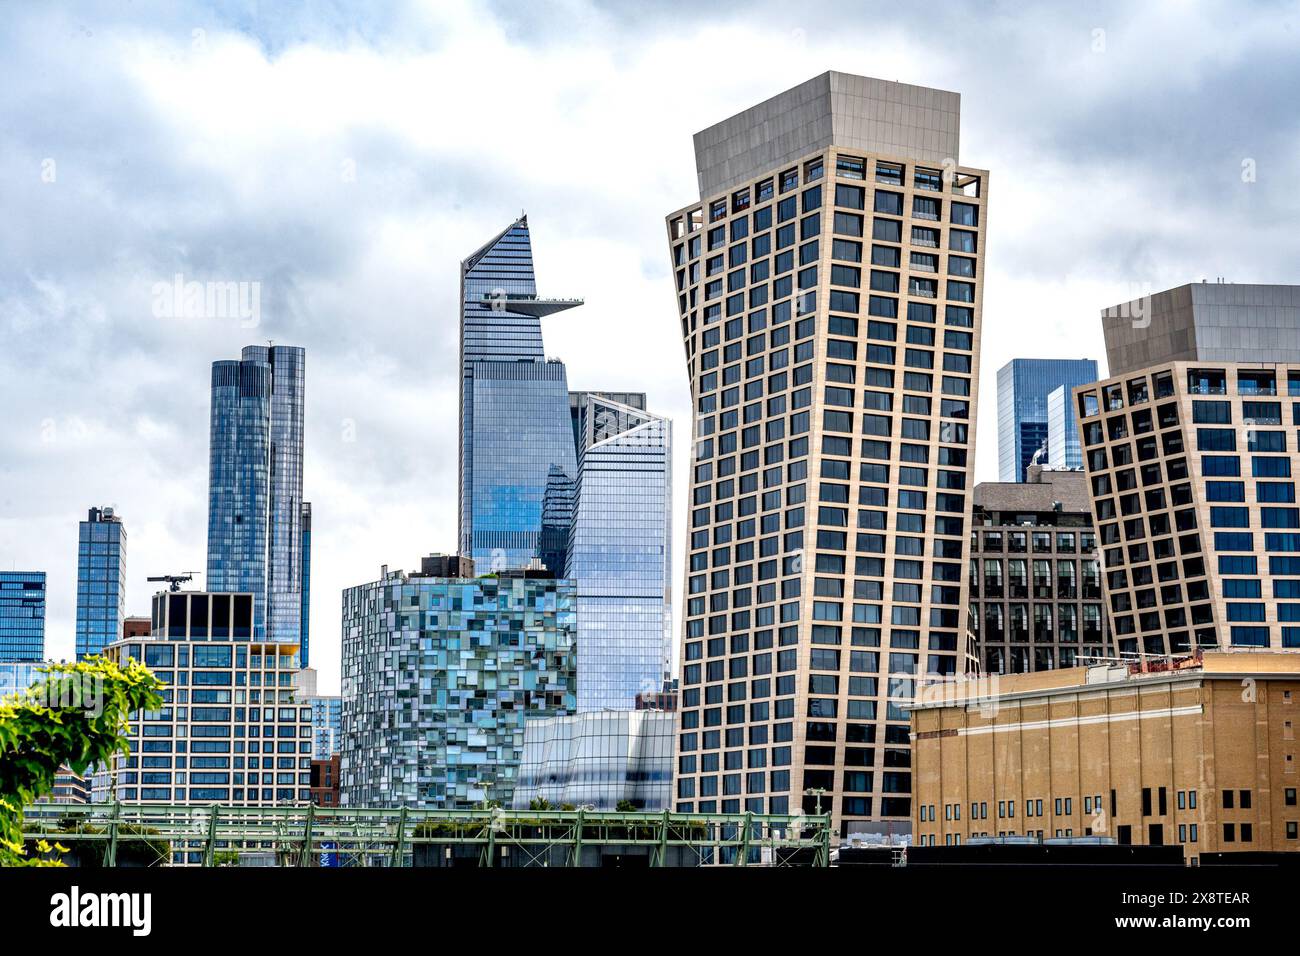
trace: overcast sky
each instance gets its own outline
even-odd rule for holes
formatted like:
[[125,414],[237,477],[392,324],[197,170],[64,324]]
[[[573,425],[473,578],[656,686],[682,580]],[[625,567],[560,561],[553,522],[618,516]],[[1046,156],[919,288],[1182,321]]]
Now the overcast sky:
[[[49,573],[48,653],[73,655],[77,523],[90,505],[116,505],[128,528],[128,611],[148,613],[148,575],[205,568],[209,363],[265,339],[307,347],[305,496],[314,504],[312,634],[323,690],[338,687],[340,590],[456,544],[457,263],[525,210],[529,215],[541,294],[586,297],[586,307],[545,320],[547,353],[567,361],[570,387],[647,391],[650,409],[673,416],[678,440],[675,577],[680,577],[690,407],[662,220],[697,197],[691,134],[829,68],[961,92],[963,164],[991,169],[977,477],[996,478],[995,371],[1013,357],[1096,357],[1105,368],[1098,313],[1103,306],[1192,280],[1300,282],[1300,55],[1300,14],[1295,3],[928,4],[818,3],[588,3],[383,3],[360,15],[349,4],[213,3],[137,3],[4,5],[0,45],[0,567]],[[154,287],[184,280],[260,283],[260,321],[157,315]]]

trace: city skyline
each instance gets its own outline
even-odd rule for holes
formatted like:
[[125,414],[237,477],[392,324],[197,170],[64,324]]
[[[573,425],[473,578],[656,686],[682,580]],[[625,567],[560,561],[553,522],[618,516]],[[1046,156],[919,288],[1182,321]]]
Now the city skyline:
[[[1296,69],[1278,58],[1285,32],[1244,15],[1175,24],[1154,46],[1152,19],[1120,8],[994,24],[1029,61],[1045,65],[1041,92],[1021,94],[963,33],[975,14],[955,13],[929,41],[809,26],[745,32],[758,48],[789,53],[776,72],[701,86],[677,77],[645,83],[644,63],[589,62],[605,81],[583,96],[548,70],[574,50],[539,23],[498,13],[474,23],[458,8],[374,22],[372,41],[351,48],[336,31],[289,20],[262,22],[254,35],[202,5],[77,17],[18,11],[10,41],[66,63],[62,81],[97,112],[133,120],[108,127],[85,115],[90,140],[119,144],[130,163],[114,167],[77,140],[52,137],[39,120],[42,96],[0,93],[0,110],[15,138],[3,162],[18,229],[8,238],[0,289],[8,346],[0,371],[25,388],[7,392],[16,425],[3,439],[4,488],[0,495],[0,566],[48,572],[47,653],[71,658],[75,599],[72,527],[91,501],[115,506],[132,527],[127,613],[142,612],[152,591],[144,576],[204,567],[207,394],[200,382],[210,362],[253,341],[272,339],[306,347],[319,391],[309,394],[305,493],[318,512],[313,594],[323,687],[336,687],[338,594],[395,554],[417,553],[425,540],[454,541],[455,510],[442,490],[454,487],[455,260],[525,207],[547,226],[536,252],[547,292],[584,294],[589,305],[546,325],[548,348],[565,359],[573,382],[647,392],[651,406],[683,427],[690,413],[661,248],[660,216],[692,191],[687,137],[710,122],[833,66],[961,92],[967,121],[963,150],[995,170],[999,201],[990,262],[983,382],[1005,361],[1029,351],[1026,332],[1042,328],[1058,355],[1101,355],[1097,308],[1132,298],[1134,282],[1160,288],[1217,276],[1280,282],[1295,279],[1277,236],[1296,208],[1289,189],[1295,121],[1249,83],[1232,86],[1247,60]],[[522,164],[481,136],[456,153],[387,112],[364,126],[346,96],[325,123],[325,151],[251,137],[240,151],[208,138],[198,117],[225,136],[248,122],[269,130],[257,100],[283,104],[290,88],[326,68],[371,91],[391,82],[374,49],[433,79],[458,62],[438,60],[434,36],[443,30],[496,56],[527,56],[541,93],[523,128],[549,145]],[[260,321],[157,315],[154,288],[179,274],[187,281],[260,281]],[[656,14],[635,19],[596,6],[583,42],[652,37],[674,56],[707,44],[715,25],[683,15],[669,26]],[[210,211],[191,227],[178,212],[157,235],[107,211],[110,191],[138,211],[206,205]],[[1148,190],[1180,216],[1216,225],[1206,239],[1141,224]],[[194,88],[243,64],[258,83],[236,89],[237,116]],[[1207,107],[1190,82],[1259,119],[1210,128],[1184,120]],[[1127,100],[1135,82],[1146,87],[1162,133],[1134,153],[1132,133],[1153,118]],[[683,554],[686,455],[677,460],[675,556]],[[975,478],[991,479],[990,402],[985,402]],[[1062,219],[1053,207],[1079,183],[1098,198]],[[541,106],[561,94],[580,97],[572,121]],[[63,354],[48,350],[48,327],[78,330]],[[121,44],[138,28],[149,41],[130,67]],[[1103,118],[1118,134],[1111,143],[1080,135]],[[609,118],[609,142],[572,131]],[[438,106],[446,124],[468,123],[457,106]],[[1046,324],[1038,316],[1047,292],[1059,308]],[[146,145],[161,141],[189,143],[178,155]],[[393,50],[392,37],[409,27],[409,50]],[[590,186],[575,190],[571,169],[581,164]],[[609,355],[636,342],[637,351],[615,366]],[[1043,234],[1061,228],[1067,244],[1042,243]],[[531,45],[516,38],[520,26],[541,32]],[[1056,94],[1076,109],[1047,109]],[[635,92],[661,82],[655,101]],[[27,55],[14,47],[11,62],[21,71]],[[1232,56],[1210,56],[1227,38]],[[77,378],[95,378],[93,398]],[[134,127],[142,146],[123,143]],[[1249,159],[1259,176],[1242,180]],[[481,170],[468,157],[492,157]]]

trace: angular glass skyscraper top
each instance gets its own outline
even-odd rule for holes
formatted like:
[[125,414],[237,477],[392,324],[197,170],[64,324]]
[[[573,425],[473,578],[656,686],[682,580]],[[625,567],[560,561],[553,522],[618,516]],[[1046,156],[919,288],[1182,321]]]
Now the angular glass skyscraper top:
[[639,694],[654,694],[662,690],[669,650],[671,434],[668,420],[591,392],[575,395],[579,432],[579,460],[565,576],[576,583],[575,613],[578,630],[578,711],[632,709]]
[[[998,371],[998,430],[999,480],[1003,482],[1022,482],[1026,480],[1026,470],[1034,455],[1049,438],[1048,395],[1059,386],[1065,386],[1067,392],[1077,386],[1097,381],[1097,362],[1090,359],[1014,359]],[[1081,460],[1073,463],[1051,461],[1046,450],[1039,463],[1074,467],[1081,466]]]
[[121,521],[110,508],[92,508],[79,526],[76,628],[76,660],[101,653],[111,643],[121,637],[125,612],[125,578],[126,532]]
[[213,362],[207,587],[210,591],[254,593],[254,633],[259,637],[297,643],[301,640],[303,571],[302,484],[304,349],[284,346],[250,346],[243,349],[241,360]]
[[549,486],[553,492],[575,473],[576,464],[569,411],[567,382],[563,363],[545,360],[539,318],[581,304],[581,300],[550,300],[537,298],[527,219],[523,216],[461,263],[461,414],[459,494],[460,553],[473,557],[483,571],[526,565],[541,549],[543,503]]
[[44,661],[44,633],[46,602],[46,572],[0,571],[0,661],[15,662]]

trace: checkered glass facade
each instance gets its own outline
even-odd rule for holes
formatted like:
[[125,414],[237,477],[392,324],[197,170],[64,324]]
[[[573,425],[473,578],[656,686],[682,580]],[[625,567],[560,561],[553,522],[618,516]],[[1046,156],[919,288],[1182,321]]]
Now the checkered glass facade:
[[488,800],[511,805],[528,719],[573,713],[576,702],[573,593],[572,582],[548,578],[486,577],[473,580],[398,576],[343,591],[343,735],[341,773],[341,805],[446,809],[469,808]]

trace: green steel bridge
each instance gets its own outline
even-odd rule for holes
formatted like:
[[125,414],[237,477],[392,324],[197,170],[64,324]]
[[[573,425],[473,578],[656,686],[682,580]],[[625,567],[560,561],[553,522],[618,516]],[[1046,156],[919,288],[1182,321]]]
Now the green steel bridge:
[[427,810],[299,806],[249,807],[221,805],[102,804],[45,804],[25,809],[24,837],[65,845],[75,857],[93,857],[105,866],[181,864],[211,866],[257,861],[270,866],[468,866],[491,867],[582,866],[830,866],[831,816],[803,816],[575,810]]

